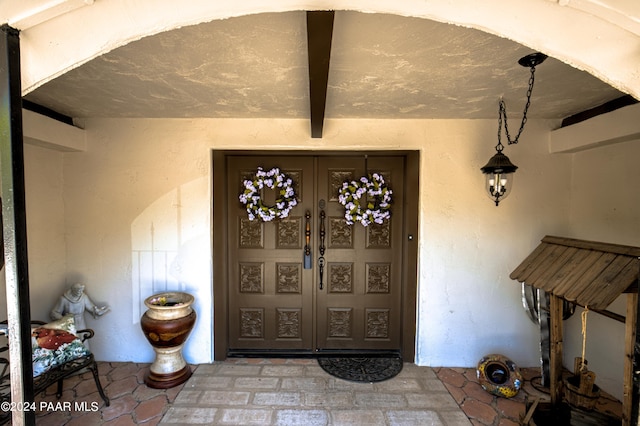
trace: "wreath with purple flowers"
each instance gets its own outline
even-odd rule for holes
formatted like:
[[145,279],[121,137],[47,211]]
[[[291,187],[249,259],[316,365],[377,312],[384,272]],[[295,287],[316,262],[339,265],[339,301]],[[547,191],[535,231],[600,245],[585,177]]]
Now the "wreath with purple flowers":
[[[277,167],[266,171],[259,167],[253,179],[248,179],[243,181],[244,190],[239,196],[240,202],[245,205],[250,220],[260,219],[265,222],[271,221],[277,218],[283,218],[288,217],[289,213],[297,204],[297,199],[293,187],[293,181]],[[263,188],[268,188],[276,191],[277,196],[274,206],[269,206],[264,204],[260,193]]]
[[346,221],[349,225],[359,222],[366,227],[372,223],[381,224],[390,218],[391,214],[390,210],[392,190],[386,186],[383,176],[377,173],[373,173],[367,177],[363,176],[358,181],[344,182],[339,191],[338,199],[340,204],[345,207],[345,216]]

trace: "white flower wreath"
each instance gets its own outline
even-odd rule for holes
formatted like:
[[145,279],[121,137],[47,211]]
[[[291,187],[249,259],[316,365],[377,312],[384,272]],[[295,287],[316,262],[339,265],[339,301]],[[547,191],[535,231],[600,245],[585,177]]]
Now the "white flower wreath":
[[[361,177],[359,181],[344,182],[339,192],[339,201],[345,208],[345,217],[347,224],[351,225],[356,222],[360,222],[365,227],[372,223],[380,224],[389,219],[391,214],[390,210],[392,190],[386,186],[383,176],[375,172],[367,177]],[[367,203],[364,208],[361,204],[361,198],[366,195],[367,197]]]
[[[297,201],[293,186],[292,180],[278,168],[273,168],[266,172],[259,166],[253,180],[244,180],[243,184],[245,188],[243,192],[239,195],[239,199],[246,207],[249,219],[252,220],[259,218],[266,222],[271,221],[277,218],[283,218],[287,217],[292,209],[297,205]],[[274,206],[267,206],[263,204],[260,192],[264,187],[276,190],[278,195]]]

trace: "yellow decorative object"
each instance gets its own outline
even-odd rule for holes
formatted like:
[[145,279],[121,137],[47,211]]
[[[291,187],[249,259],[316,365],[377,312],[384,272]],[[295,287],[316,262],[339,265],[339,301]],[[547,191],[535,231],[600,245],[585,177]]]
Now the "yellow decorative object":
[[523,381],[522,376],[516,364],[504,355],[496,354],[485,355],[479,362],[477,369],[477,376],[479,383],[483,389],[492,394],[508,398],[514,397],[520,390]]

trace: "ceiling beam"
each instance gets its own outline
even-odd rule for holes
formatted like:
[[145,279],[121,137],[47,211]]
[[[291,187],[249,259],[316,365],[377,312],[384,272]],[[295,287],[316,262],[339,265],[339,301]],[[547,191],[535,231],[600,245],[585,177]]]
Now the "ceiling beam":
[[608,113],[620,108],[637,103],[639,102],[630,95],[625,95],[590,109],[575,114],[569,117],[564,118],[560,127],[567,127],[582,122],[602,114]]
[[323,130],[330,58],[333,26],[334,18],[334,11],[307,11],[307,30],[309,75],[310,101],[311,133],[312,138],[321,138]]

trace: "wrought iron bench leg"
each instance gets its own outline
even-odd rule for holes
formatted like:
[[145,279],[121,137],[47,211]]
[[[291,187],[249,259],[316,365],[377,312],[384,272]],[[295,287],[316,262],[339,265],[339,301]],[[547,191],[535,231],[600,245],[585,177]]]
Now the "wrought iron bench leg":
[[57,383],[57,388],[56,395],[57,399],[60,399],[62,395],[63,389],[63,378],[60,378]]
[[108,406],[110,405],[110,401],[106,394],[105,394],[99,379],[99,375],[98,371],[97,362],[94,361],[88,368],[90,369],[92,373],[98,390],[100,395],[105,402],[105,405]]

